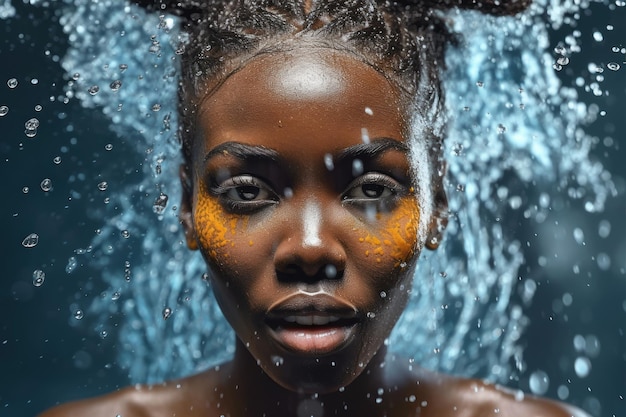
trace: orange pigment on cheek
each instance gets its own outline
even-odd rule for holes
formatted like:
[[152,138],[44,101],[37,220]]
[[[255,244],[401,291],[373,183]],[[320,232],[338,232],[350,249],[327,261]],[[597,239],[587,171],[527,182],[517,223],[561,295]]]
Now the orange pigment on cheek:
[[412,197],[403,199],[393,211],[391,216],[381,231],[375,235],[369,234],[364,237],[359,238],[359,242],[368,244],[369,248],[365,250],[366,258],[374,254],[376,263],[380,263],[385,255],[389,256],[395,261],[397,266],[404,262],[408,261],[414,253],[417,240],[417,233],[419,221],[419,212],[417,201]]
[[194,211],[194,225],[197,238],[203,251],[209,254],[213,258],[217,256],[217,250],[226,246],[234,246],[234,242],[227,235],[235,235],[239,219],[239,216],[226,213],[215,197],[204,197],[199,200]]

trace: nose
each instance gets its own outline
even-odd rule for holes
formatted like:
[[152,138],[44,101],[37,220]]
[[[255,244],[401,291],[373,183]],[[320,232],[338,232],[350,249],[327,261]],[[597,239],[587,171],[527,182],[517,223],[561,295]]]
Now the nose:
[[346,253],[340,237],[341,227],[333,208],[323,207],[321,202],[311,199],[301,204],[294,202],[290,215],[283,223],[283,229],[274,256],[274,263],[279,279],[291,281],[304,281],[309,282],[330,279],[340,279],[343,275],[346,262]]

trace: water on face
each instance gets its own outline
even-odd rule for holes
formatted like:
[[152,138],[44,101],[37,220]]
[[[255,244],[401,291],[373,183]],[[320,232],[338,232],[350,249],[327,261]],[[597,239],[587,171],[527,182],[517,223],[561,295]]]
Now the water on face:
[[[449,122],[445,145],[450,221],[441,246],[436,252],[424,252],[418,265],[408,306],[389,340],[390,350],[415,359],[415,363],[429,368],[505,382],[527,374],[527,388],[538,394],[554,393],[567,401],[570,388],[552,380],[544,370],[527,370],[520,339],[528,322],[524,308],[530,305],[539,284],[526,274],[525,259],[528,244],[512,233],[517,221],[543,226],[555,207],[577,200],[588,213],[602,212],[606,199],[616,192],[611,176],[588,153],[598,139],[587,135],[581,126],[602,115],[599,107],[582,103],[575,89],[562,86],[555,73],[567,67],[581,46],[574,28],[555,49],[545,24],[570,27],[587,5],[536,2],[523,17],[497,19],[470,12],[449,12],[457,32],[464,34],[462,47],[450,50],[445,81]],[[101,225],[89,243],[68,253],[67,274],[86,263],[100,272],[107,290],[69,306],[71,323],[91,322],[100,337],[118,337],[117,363],[128,371],[132,380],[153,382],[190,373],[228,359],[232,354],[232,332],[222,317],[205,279],[205,262],[183,245],[176,204],[181,199],[177,171],[181,156],[177,139],[176,82],[177,61],[176,46],[180,40],[174,18],[149,15],[132,6],[120,7],[117,0],[90,2],[66,0],[60,9],[60,22],[71,44],[61,62],[68,75],[65,99],[78,100],[83,107],[103,112],[111,122],[110,127],[134,154],[140,174],[129,178],[114,177],[115,166],[104,168],[93,187],[101,196]],[[588,376],[601,345],[593,334],[577,335],[572,341],[577,355],[567,364],[580,379]],[[578,86],[592,94],[603,96],[602,72],[623,72],[624,44],[612,46],[615,58],[605,64],[588,64],[589,79],[576,80]],[[34,286],[48,287],[50,279],[38,268],[31,277]],[[554,312],[566,310],[574,301],[565,291],[554,308]],[[599,269],[611,268],[612,257],[603,253],[596,255]],[[14,13],[9,0],[0,1],[0,17],[10,17]],[[25,128],[33,137],[39,126],[37,118],[26,120]],[[608,236],[613,226],[606,220],[598,226],[598,234]],[[583,230],[573,230],[573,242],[586,242]],[[34,233],[23,240],[26,248],[37,245]],[[43,191],[55,190],[47,177],[40,183]],[[539,265],[549,268],[554,262],[538,257]],[[17,80],[9,79],[6,88],[18,88]],[[601,30],[592,35],[598,43],[604,38]],[[114,139],[104,149],[113,152],[116,146]],[[586,408],[600,407],[590,399]],[[608,135],[601,140],[610,149]],[[0,116],[11,110],[3,105]],[[613,2],[605,7],[625,7]]]

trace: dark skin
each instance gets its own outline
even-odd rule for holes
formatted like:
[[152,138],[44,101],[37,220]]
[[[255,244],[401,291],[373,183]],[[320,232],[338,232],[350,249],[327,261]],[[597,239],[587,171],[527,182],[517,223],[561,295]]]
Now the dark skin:
[[241,68],[202,101],[198,115],[198,136],[193,143],[191,166],[180,169],[184,192],[180,213],[189,248],[201,250],[211,272],[211,283],[221,309],[238,336],[233,361],[184,379],[153,386],[133,387],[99,398],[63,405],[45,413],[41,417],[72,416],[106,417],[121,416],[435,416],[586,416],[583,412],[554,402],[514,393],[480,381],[448,377],[425,371],[405,360],[387,354],[384,341],[405,306],[417,257],[425,246],[434,249],[444,220],[436,217],[447,208],[441,185],[414,176],[408,157],[406,100],[382,74],[355,58],[335,50],[303,47],[287,52],[258,56]]

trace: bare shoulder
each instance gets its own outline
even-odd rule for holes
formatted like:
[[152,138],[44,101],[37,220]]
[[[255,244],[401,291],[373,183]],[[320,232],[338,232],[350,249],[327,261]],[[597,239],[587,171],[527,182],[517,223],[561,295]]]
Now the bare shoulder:
[[467,416],[501,416],[514,417],[518,416],[529,417],[590,417],[587,413],[575,407],[556,401],[524,393],[519,390],[514,390],[485,382],[480,380],[448,377],[441,379],[447,387],[450,398],[457,404],[462,404]]
[[575,407],[559,402],[539,397],[485,382],[481,380],[453,377],[420,369],[412,372],[412,388],[404,384],[402,395],[413,397],[420,406],[403,415],[418,415],[422,417],[444,417],[448,416],[465,417],[590,417],[587,413]]
[[37,417],[113,417],[117,416],[130,417],[162,417],[176,415],[185,415],[192,416],[206,414],[211,405],[209,396],[205,389],[211,386],[210,381],[212,377],[211,372],[206,372],[190,377],[157,385],[138,385],[125,388],[109,394],[89,399],[63,404],[50,409],[42,413]]

